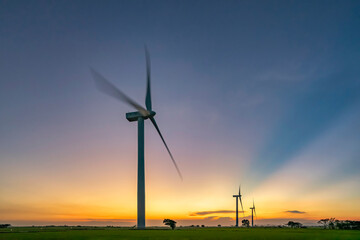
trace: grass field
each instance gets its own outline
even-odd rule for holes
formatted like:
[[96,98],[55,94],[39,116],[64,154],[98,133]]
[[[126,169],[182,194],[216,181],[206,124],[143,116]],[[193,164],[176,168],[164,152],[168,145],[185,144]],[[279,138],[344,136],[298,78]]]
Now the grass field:
[[33,227],[25,228],[15,227],[17,228],[0,229],[0,240],[25,239],[25,240],[36,239],[50,239],[54,240],[59,239],[105,239],[171,239],[176,240],[185,239],[241,239],[252,240],[250,239],[264,240],[268,239],[275,240],[289,239],[294,240],[307,239],[318,240],[322,239],[327,240],[343,240],[347,239],[351,240],[355,239],[360,240],[360,231],[356,230],[332,230],[316,229],[312,228],[304,229],[270,228],[255,228],[251,229],[239,228],[180,228],[175,230],[161,229],[137,230],[121,228],[81,228],[75,229],[60,227],[43,228]]

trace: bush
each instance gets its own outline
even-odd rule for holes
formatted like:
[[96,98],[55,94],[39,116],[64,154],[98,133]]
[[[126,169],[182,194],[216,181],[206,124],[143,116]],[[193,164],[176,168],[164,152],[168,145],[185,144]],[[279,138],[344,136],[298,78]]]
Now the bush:
[[174,230],[176,226],[176,222],[174,220],[168,219],[164,219],[163,222],[165,225],[168,225]]
[[11,226],[11,224],[0,224],[0,228],[7,228]]

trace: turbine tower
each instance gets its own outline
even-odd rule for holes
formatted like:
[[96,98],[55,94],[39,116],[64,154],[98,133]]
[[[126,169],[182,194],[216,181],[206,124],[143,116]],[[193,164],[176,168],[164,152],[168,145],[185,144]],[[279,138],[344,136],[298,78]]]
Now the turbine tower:
[[250,208],[252,211],[252,228],[254,225],[254,218],[253,217],[255,212],[255,217],[256,215],[256,211],[254,203],[254,199],[253,201],[253,207],[250,207]]
[[242,196],[240,191],[240,187],[239,185],[239,190],[238,195],[234,195],[232,196],[236,198],[236,225],[234,226],[238,227],[239,226],[238,217],[238,199],[240,203],[242,208],[243,216],[244,214],[243,207],[241,197]]
[[126,113],[126,119],[130,122],[137,121],[138,125],[138,168],[137,191],[137,229],[145,229],[145,177],[144,144],[144,120],[150,119],[152,123],[157,131],[167,150],[180,178],[182,179],[181,173],[166,143],[154,118],[156,113],[152,110],[151,95],[151,74],[150,55],[145,45],[145,51],[147,79],[147,84],[145,101],[146,109],[127,96],[99,73],[91,68],[91,72],[97,87],[102,92],[130,105],[136,109],[136,112],[130,112]]

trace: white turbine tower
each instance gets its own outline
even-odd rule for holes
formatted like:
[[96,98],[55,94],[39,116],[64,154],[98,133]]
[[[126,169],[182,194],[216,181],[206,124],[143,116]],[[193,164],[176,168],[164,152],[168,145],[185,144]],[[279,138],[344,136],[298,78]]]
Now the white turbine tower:
[[256,211],[254,203],[254,199],[253,201],[253,207],[250,207],[250,208],[252,211],[252,228],[254,225],[254,212],[256,217]]
[[97,87],[99,90],[113,97],[134,107],[138,111],[126,113],[126,117],[129,122],[136,121],[138,122],[138,165],[137,200],[137,229],[145,229],[145,173],[144,169],[145,165],[144,156],[144,120],[150,119],[161,138],[168,152],[180,178],[182,179],[182,175],[164,139],[154,118],[156,113],[152,110],[150,83],[151,73],[150,58],[148,50],[145,45],[146,68],[147,70],[147,81],[146,96],[145,101],[146,109],[140,105],[130,98],[117,88],[100,74],[91,68],[91,71]]
[[232,196],[236,198],[236,225],[234,226],[238,227],[239,226],[238,217],[238,201],[240,202],[243,214],[244,215],[243,207],[241,197],[242,196],[240,191],[240,187],[239,185],[239,190],[238,195],[234,195]]

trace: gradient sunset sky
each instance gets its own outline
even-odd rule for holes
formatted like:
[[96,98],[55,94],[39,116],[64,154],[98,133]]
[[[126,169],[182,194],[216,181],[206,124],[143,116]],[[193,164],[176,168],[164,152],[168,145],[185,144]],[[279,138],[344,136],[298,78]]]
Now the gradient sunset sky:
[[128,226],[136,223],[137,125],[126,120],[125,113],[134,109],[97,91],[89,70],[92,66],[139,103],[145,105],[145,68],[144,43],[149,47],[152,61],[152,98],[158,124],[183,174],[184,181],[180,180],[159,137],[148,120],[145,125],[146,191],[147,225],[160,225],[163,218],[175,219],[179,224],[234,225],[235,200],[233,196],[241,183],[245,218],[251,214],[250,207],[254,198],[257,211],[257,224],[282,224],[294,218],[305,224],[312,224],[321,218],[360,219],[360,1],[118,1],[0,1],[0,222],[16,225],[51,224],[116,225]]

